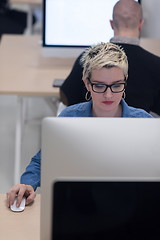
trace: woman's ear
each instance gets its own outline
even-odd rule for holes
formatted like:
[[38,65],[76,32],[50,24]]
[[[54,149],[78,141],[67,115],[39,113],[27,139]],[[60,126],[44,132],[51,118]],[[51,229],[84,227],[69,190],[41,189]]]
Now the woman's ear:
[[87,90],[90,91],[89,86],[89,84],[88,79],[83,79],[83,81]]

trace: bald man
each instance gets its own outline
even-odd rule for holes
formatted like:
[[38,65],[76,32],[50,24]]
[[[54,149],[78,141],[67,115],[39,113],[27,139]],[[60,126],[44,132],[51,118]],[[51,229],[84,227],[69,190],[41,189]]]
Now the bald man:
[[140,5],[136,2],[132,0],[119,0],[115,5],[113,9],[113,20],[110,20],[110,23],[112,28],[114,32],[114,36],[119,36],[132,38],[136,38],[136,42],[138,37],[139,38],[142,28],[144,22],[143,18],[142,9]]
[[[156,113],[160,116],[160,58],[143,49],[143,48],[139,46],[139,40],[144,21],[142,11],[141,5],[133,0],[119,0],[115,5],[113,9],[113,20],[109,21],[114,32],[114,36],[110,41],[117,44],[122,46],[126,53],[128,58],[129,64],[129,74],[127,82],[126,95],[125,101],[131,106],[144,109],[148,112],[152,112]],[[79,61],[81,56],[81,54],[77,59],[70,74],[69,75],[62,86],[60,91],[62,100],[65,105],[70,105],[85,101],[85,90],[82,79],[82,68]]]

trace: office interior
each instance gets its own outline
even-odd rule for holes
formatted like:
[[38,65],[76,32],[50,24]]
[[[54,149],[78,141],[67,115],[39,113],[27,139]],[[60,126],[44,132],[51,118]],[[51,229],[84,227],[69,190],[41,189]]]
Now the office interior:
[[[0,136],[1,134],[0,149],[1,154],[0,163],[0,193],[5,193],[13,185],[14,181],[14,170],[13,172],[14,166],[15,142],[15,131],[16,117],[17,105],[16,107],[17,100],[17,96],[13,95],[7,95],[3,94],[5,95],[0,95],[0,110],[1,114],[0,121]],[[44,117],[49,116],[55,116],[56,114],[55,110],[41,97],[26,97],[26,105],[27,109],[26,116],[26,120],[23,128],[22,149],[22,158],[20,171],[23,172],[26,166],[29,162],[32,156],[38,151],[40,147],[41,127],[41,121]],[[144,15],[145,22],[144,27],[142,33],[142,37],[153,38],[160,39],[160,30],[158,25],[160,21],[159,11],[160,7],[160,0],[142,0],[142,4]],[[41,35],[42,26],[41,17],[41,7],[35,7],[35,12],[37,16],[38,21],[34,27],[32,34]],[[13,8],[21,9],[27,11],[29,6],[26,4],[16,3],[16,1],[12,5]],[[28,35],[27,29],[24,34]]]

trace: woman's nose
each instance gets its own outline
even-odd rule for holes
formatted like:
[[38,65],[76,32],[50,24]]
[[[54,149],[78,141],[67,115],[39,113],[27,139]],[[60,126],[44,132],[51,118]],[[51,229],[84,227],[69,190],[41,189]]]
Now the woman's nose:
[[113,94],[110,88],[108,87],[106,91],[104,92],[104,96],[108,98],[110,98],[114,95]]

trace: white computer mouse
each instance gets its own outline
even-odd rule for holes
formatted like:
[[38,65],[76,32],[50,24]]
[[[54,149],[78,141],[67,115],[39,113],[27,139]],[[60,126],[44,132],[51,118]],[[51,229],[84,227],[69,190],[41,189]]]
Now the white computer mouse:
[[25,209],[25,205],[26,199],[27,198],[23,197],[20,205],[17,209],[17,206],[16,208],[17,196],[14,201],[13,205],[10,206],[10,209],[15,212],[20,212],[24,210]]

